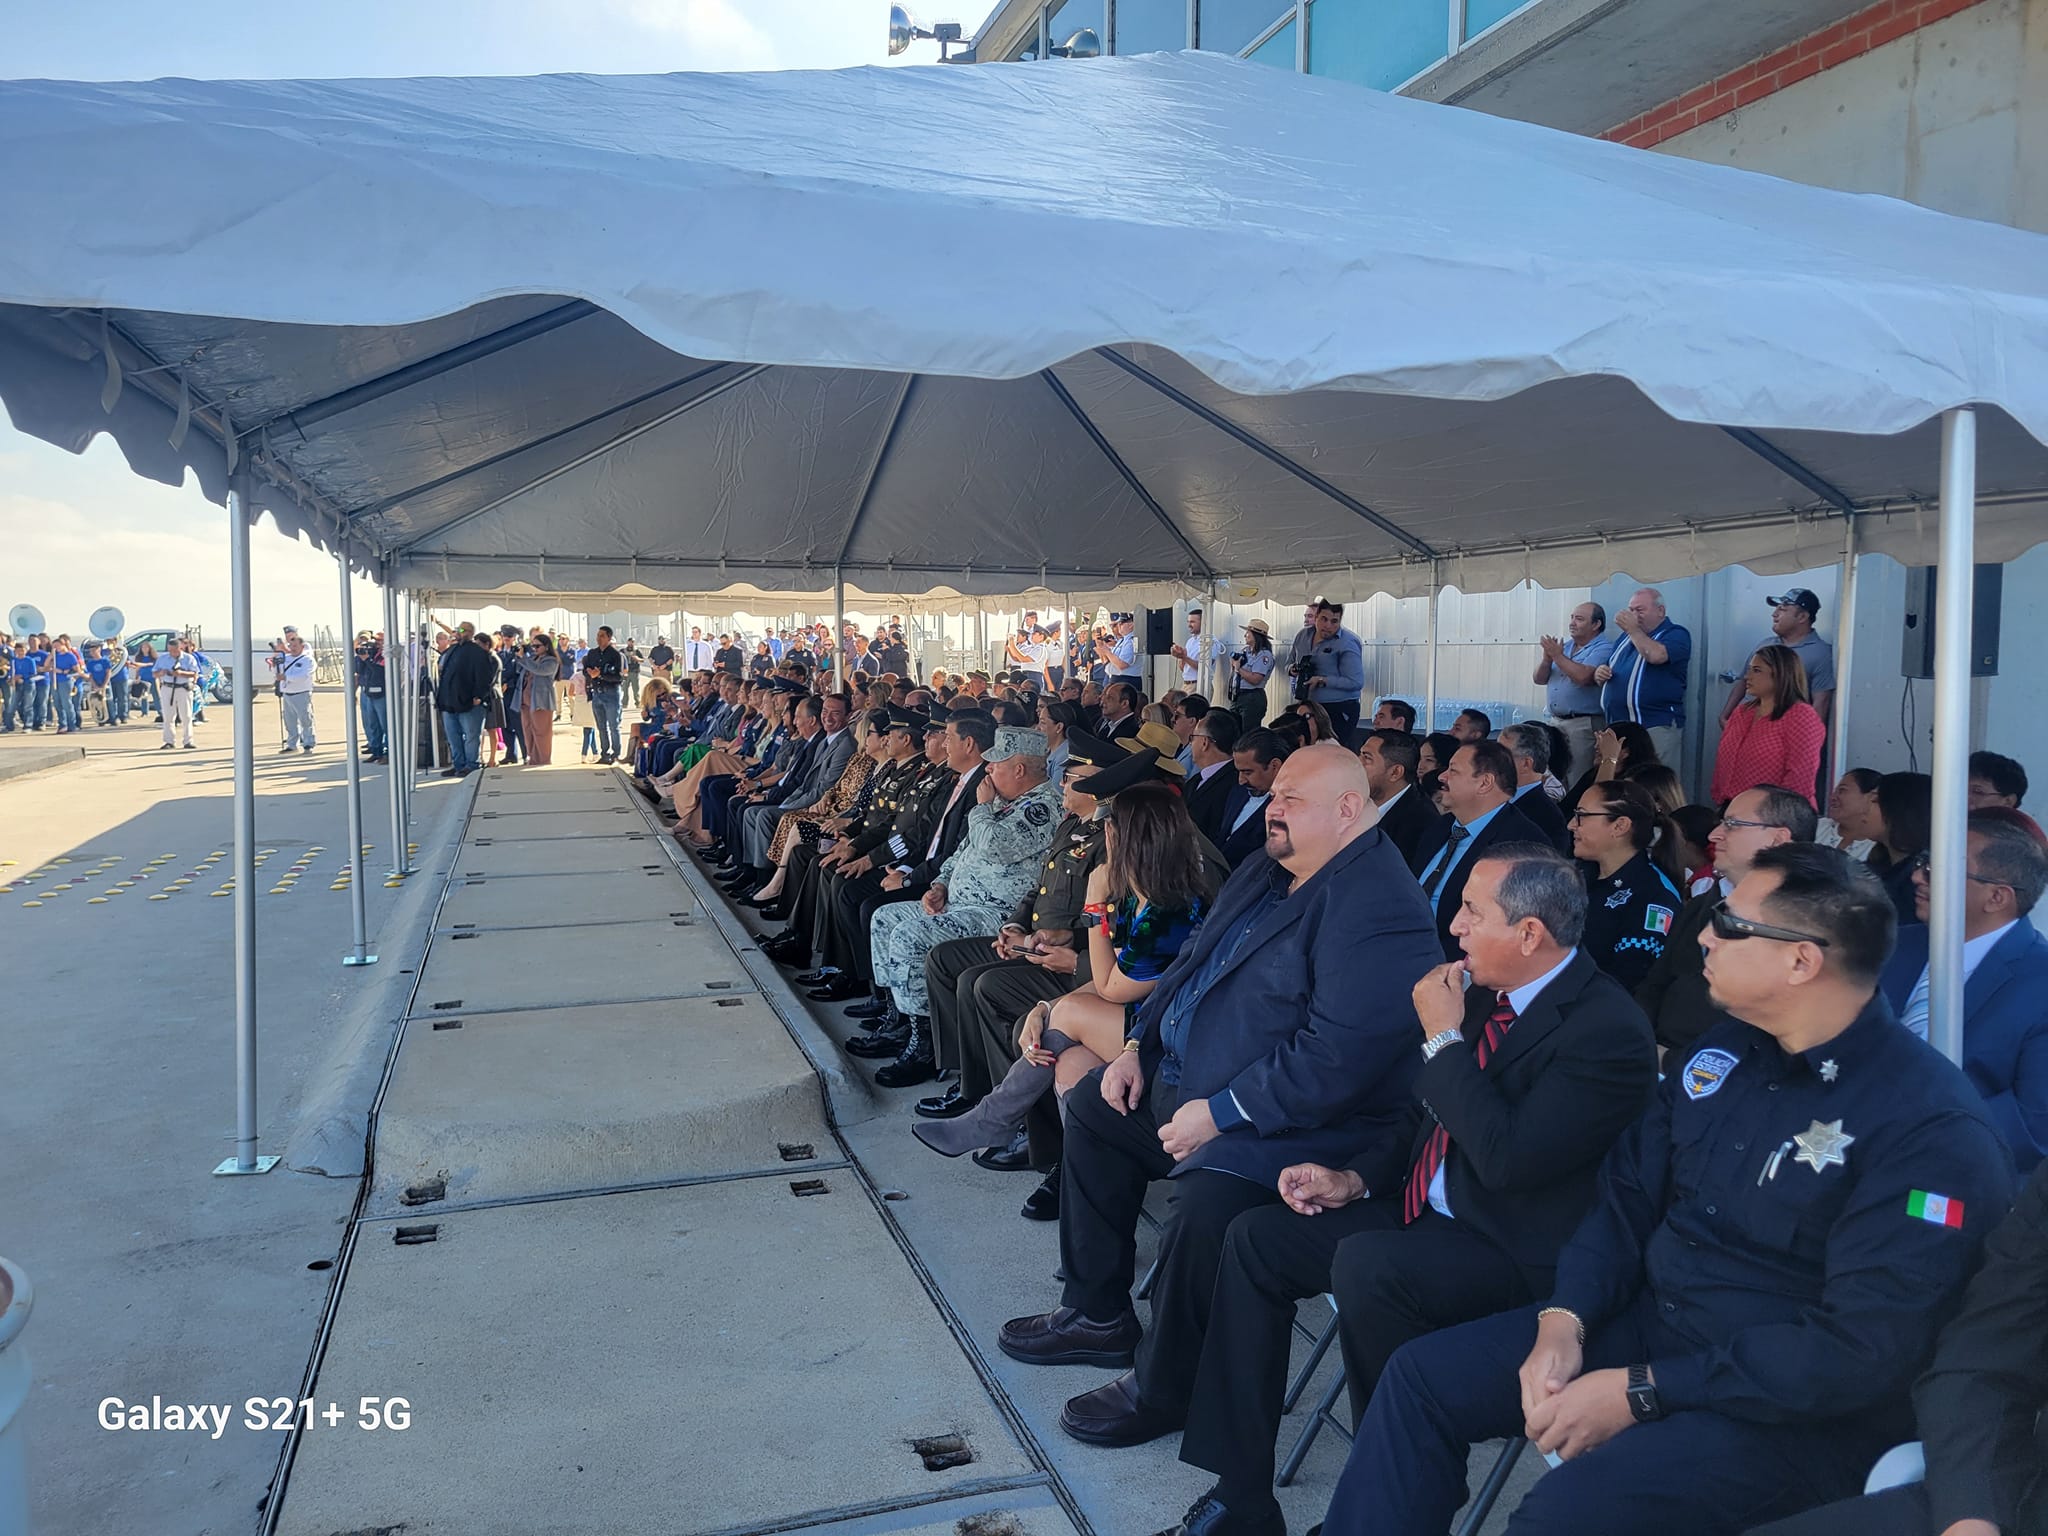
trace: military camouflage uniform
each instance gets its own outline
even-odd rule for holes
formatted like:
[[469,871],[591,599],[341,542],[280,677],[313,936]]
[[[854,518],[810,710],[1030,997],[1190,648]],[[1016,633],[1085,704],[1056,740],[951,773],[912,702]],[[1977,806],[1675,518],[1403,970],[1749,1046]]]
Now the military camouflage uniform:
[[887,987],[899,1010],[906,1014],[930,1015],[924,964],[927,953],[944,940],[994,934],[1020,898],[1033,887],[1062,816],[1060,787],[1047,781],[1011,801],[978,805],[970,814],[963,842],[941,869],[937,883],[947,889],[947,909],[934,917],[919,903],[896,903],[874,910],[870,943],[877,986]]

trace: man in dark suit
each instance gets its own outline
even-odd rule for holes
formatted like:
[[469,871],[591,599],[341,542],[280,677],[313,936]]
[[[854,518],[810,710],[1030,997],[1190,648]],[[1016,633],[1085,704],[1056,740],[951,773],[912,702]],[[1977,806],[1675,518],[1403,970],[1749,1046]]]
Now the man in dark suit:
[[1396,845],[1404,860],[1411,860],[1420,842],[1439,815],[1416,786],[1421,742],[1409,732],[1395,728],[1378,727],[1367,734],[1358,750],[1380,818],[1381,831]]
[[[851,759],[857,742],[848,726],[849,706],[845,695],[830,695],[816,701],[820,713],[819,732],[812,740],[811,750],[800,766],[757,794],[750,794],[744,808],[737,798],[728,806],[727,817],[732,826],[726,844],[734,857],[718,871],[723,886],[735,896],[746,896],[769,878],[766,853],[781,814],[810,807],[830,789]],[[799,701],[800,715],[808,701]]]
[[1237,782],[1219,819],[1222,836],[1213,840],[1231,869],[1235,869],[1265,847],[1264,809],[1270,799],[1273,783],[1288,752],[1285,743],[1271,730],[1256,728],[1241,734],[1232,753]]
[[1816,810],[1804,796],[1782,787],[1760,786],[1733,797],[1708,840],[1718,882],[1714,888],[1689,900],[1680,913],[1662,951],[1634,994],[1650,1021],[1661,1051],[1680,1051],[1728,1018],[1709,996],[1699,938],[1709,925],[1713,911],[1750,871],[1755,856],[1764,850],[1790,842],[1813,843],[1817,827]]
[[1111,682],[1102,689],[1099,721],[1092,732],[1107,740],[1116,741],[1136,736],[1142,723],[1139,712],[1144,698],[1133,683],[1125,682]]
[[1238,784],[1232,756],[1243,727],[1234,711],[1213,707],[1205,712],[1195,727],[1187,745],[1194,765],[1183,786],[1183,799],[1192,820],[1205,838],[1219,847],[1224,840],[1223,815]]
[[[839,879],[828,903],[821,901],[818,938],[825,974],[809,996],[818,1001],[843,1001],[868,996],[874,977],[869,939],[873,912],[879,905],[921,898],[964,835],[968,816],[977,802],[985,752],[993,743],[996,726],[989,716],[970,709],[950,712],[945,731],[946,764],[954,776],[941,799],[935,795],[917,808],[924,821],[916,842],[899,832],[861,861],[869,867],[849,866],[846,878]],[[865,1046],[854,1054],[880,1055],[885,1042],[862,1039],[848,1044]],[[886,1009],[877,1004],[854,1011],[853,1017],[881,1017]]]
[[[1080,1439],[1124,1445],[1186,1424],[1180,1459],[1220,1475],[1183,1527],[1210,1536],[1283,1530],[1271,1483],[1296,1301],[1328,1291],[1335,1295],[1354,1418],[1363,1411],[1388,1357],[1402,1344],[1435,1328],[1547,1297],[1558,1252],[1591,1203],[1597,1166],[1616,1136],[1644,1110],[1657,1070],[1647,1020],[1619,986],[1576,947],[1587,907],[1584,884],[1572,862],[1540,843],[1498,845],[1474,864],[1455,926],[1466,958],[1433,969],[1413,989],[1424,1061],[1414,1102],[1393,1133],[1341,1166],[1302,1162],[1280,1173],[1282,1204],[1249,1209],[1232,1223],[1207,1295],[1207,1334],[1171,1339],[1161,1318],[1140,1348],[1134,1391],[1105,1389],[1072,1400],[1061,1424]],[[1122,1395],[1142,1405],[1139,1414],[1096,1415],[1093,1404]]]
[[2048,1536],[2048,1423],[2041,1418],[2048,1405],[2048,1166],[2038,1167],[2013,1209],[1987,1240],[1984,1265],[1970,1282],[1960,1312],[1940,1334],[1932,1363],[1913,1391],[1925,1462],[1925,1480],[1824,1506],[1756,1530],[1750,1536],[2013,1536]]
[[[2028,918],[2048,881],[2048,851],[2017,812],[1978,811],[1969,818],[1965,896],[1964,1070],[1982,1095],[2023,1174],[2048,1156],[2048,942]],[[1880,984],[1903,1024],[1925,1039],[1929,1031],[1928,874],[1922,867],[1913,873],[1917,924],[1904,926]]]
[[[1151,1297],[1155,1325],[1180,1338],[1206,1321],[1208,1284],[1229,1222],[1247,1208],[1276,1203],[1279,1170],[1308,1156],[1340,1161],[1387,1138],[1406,1111],[1417,1066],[1407,991],[1436,962],[1427,910],[1389,841],[1379,833],[1357,758],[1332,743],[1293,753],[1279,771],[1267,811],[1267,850],[1234,872],[1202,925],[1147,998],[1118,1057],[1069,1093],[1060,1219],[1065,1290],[1058,1308],[1005,1323],[998,1342],[1005,1353],[1026,1363],[1129,1365],[1141,1330],[1131,1302],[1137,1219],[1152,1180],[1174,1179],[1159,1283]],[[1358,1007],[1368,994],[1386,999],[1384,1008]]]
[[1544,788],[1551,755],[1551,742],[1547,731],[1537,724],[1516,724],[1501,729],[1498,740],[1512,755],[1516,771],[1516,786],[1513,797],[1516,809],[1531,822],[1558,851],[1570,857],[1573,851],[1572,837],[1563,816]]
[[1510,803],[1516,781],[1513,758],[1498,742],[1482,741],[1461,746],[1441,773],[1441,783],[1450,807],[1448,815],[1439,816],[1408,859],[1434,912],[1444,957],[1454,961],[1463,953],[1449,927],[1460,909],[1465,881],[1475,859],[1489,847],[1508,842],[1549,841]]

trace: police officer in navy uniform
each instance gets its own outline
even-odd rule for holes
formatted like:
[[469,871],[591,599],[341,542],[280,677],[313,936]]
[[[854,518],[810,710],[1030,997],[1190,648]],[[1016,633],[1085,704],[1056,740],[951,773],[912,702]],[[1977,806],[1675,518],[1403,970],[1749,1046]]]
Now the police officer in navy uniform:
[[1324,1524],[1325,1536],[1441,1536],[1466,1498],[1470,1446],[1521,1433],[1555,1463],[1514,1513],[1517,1536],[1726,1536],[1857,1491],[1881,1452],[1914,1435],[1908,1392],[2013,1197],[2011,1160],[1976,1091],[1959,1069],[1899,1025],[1875,986],[1895,933],[1888,894],[1873,873],[1835,850],[1790,844],[1761,852],[1702,938],[1709,988],[1732,1019],[1704,1035],[1689,1058],[1672,1058],[1651,1108],[1606,1158],[1592,1211],[1563,1250],[1548,1302],[1432,1334],[1396,1352],[1364,1416]]
[[1633,993],[1662,954],[1684,900],[1673,880],[1659,862],[1675,844],[1675,834],[1641,787],[1620,780],[1591,785],[1569,819],[1574,856],[1581,860],[1588,877],[1589,898],[1583,947],[1599,966]]

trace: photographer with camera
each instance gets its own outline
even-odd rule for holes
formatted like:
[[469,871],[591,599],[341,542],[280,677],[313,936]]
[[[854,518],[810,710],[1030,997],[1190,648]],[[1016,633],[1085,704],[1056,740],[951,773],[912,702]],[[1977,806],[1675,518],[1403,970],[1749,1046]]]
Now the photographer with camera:
[[1343,605],[1319,599],[1312,609],[1312,642],[1290,669],[1296,701],[1319,703],[1328,714],[1337,740],[1345,744],[1357,724],[1364,681],[1362,646],[1358,638],[1342,627]]
[[1267,684],[1277,659],[1273,649],[1268,625],[1260,618],[1245,623],[1243,646],[1229,656],[1229,706],[1248,730],[1259,728],[1264,720],[1267,706]]

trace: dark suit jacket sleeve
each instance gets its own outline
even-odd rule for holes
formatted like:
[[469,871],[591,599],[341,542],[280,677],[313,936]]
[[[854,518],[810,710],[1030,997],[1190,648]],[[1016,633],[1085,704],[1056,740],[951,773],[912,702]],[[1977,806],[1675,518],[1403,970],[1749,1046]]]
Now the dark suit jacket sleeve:
[[[1626,1127],[1641,1115],[1656,1077],[1656,1059],[1647,1020],[1617,984],[1596,973],[1569,1000],[1555,1028],[1570,1032],[1526,1094],[1512,1102],[1478,1065],[1472,1049],[1446,1048],[1423,1066],[1417,1087],[1487,1189],[1503,1192],[1545,1188],[1572,1170],[1596,1162]],[[1527,1024],[1547,1000],[1539,994]]]
[[1916,1387],[1914,1401],[1926,1452],[1928,1488],[1935,1532],[1965,1518],[1989,1519],[2006,1532],[2020,1529],[2019,1512],[2029,1481],[2040,1474],[2034,1419],[2048,1401],[2048,1164],[2036,1171],[2012,1212],[1987,1240],[1985,1264],[1970,1284],[1959,1315],[1942,1331],[1931,1366]]
[[[1263,1136],[1328,1123],[1337,1105],[1354,1101],[1394,1074],[1413,1068],[1405,1054],[1415,1050],[1420,1038],[1410,995],[1417,980],[1439,960],[1419,887],[1385,891],[1379,899],[1357,900],[1351,891],[1336,900],[1327,893],[1312,934],[1297,926],[1301,965],[1306,974],[1305,1025],[1275,1049],[1237,1073],[1228,1088],[1257,1133]],[[1385,1001],[1370,1011],[1360,1009],[1360,999],[1377,997]],[[1394,867],[1399,861],[1389,844],[1386,865]]]
[[2048,993],[2048,945],[2040,940],[2024,917],[2021,930],[2001,940],[1979,970],[1980,978],[2009,942],[2016,950],[2005,975],[1995,981],[1996,992],[1981,1005],[1982,1023],[1971,1016],[1966,989],[1966,1033],[1982,1033],[1987,1046],[1997,1051],[2001,1073],[2010,1061],[2010,1074],[1995,1092],[1974,1067],[1972,1072],[2000,1135],[2013,1150],[2020,1169],[2027,1172],[2048,1150],[2048,1018],[2043,1018],[2043,996]]

